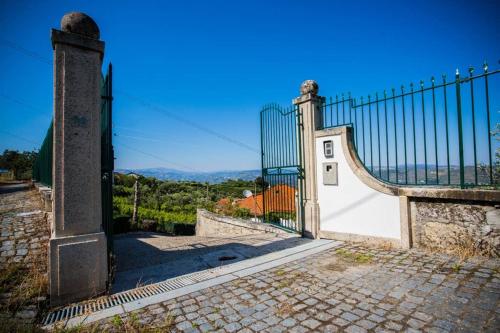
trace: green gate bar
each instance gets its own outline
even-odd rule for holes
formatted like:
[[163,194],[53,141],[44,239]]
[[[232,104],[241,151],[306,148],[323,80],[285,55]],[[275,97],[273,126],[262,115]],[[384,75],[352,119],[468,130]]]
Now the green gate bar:
[[[353,141],[358,155],[366,168],[372,175],[385,182],[399,185],[473,187],[499,188],[500,183],[494,165],[500,161],[493,159],[494,150],[499,149],[498,140],[493,148],[492,135],[492,127],[500,122],[499,114],[491,114],[492,99],[496,99],[493,107],[498,108],[499,93],[490,91],[492,80],[500,78],[500,70],[489,71],[485,62],[482,74],[474,75],[474,69],[470,66],[467,77],[461,77],[457,69],[454,81],[448,82],[443,74],[441,83],[436,83],[435,78],[431,77],[429,86],[425,86],[421,79],[419,89],[410,82],[410,89],[405,89],[402,85],[399,95],[394,88],[389,96],[385,91],[381,99],[376,92],[375,99],[359,97],[360,104],[349,95],[348,99],[340,98],[329,98],[323,106],[323,123],[321,129],[348,125],[354,129]],[[484,94],[473,81],[484,80]],[[344,110],[347,106],[350,121],[346,121]],[[453,93],[453,85],[456,100],[452,100],[449,95]],[[461,88],[464,83],[468,85],[467,89]],[[342,107],[342,119],[338,113]],[[420,116],[415,115],[418,109]]]
[[[286,230],[297,232],[303,232],[303,219],[297,214],[302,214],[302,202],[303,172],[301,150],[301,117],[299,108],[295,106],[284,108],[274,104],[270,104],[263,107],[260,113],[261,145],[262,183],[263,200],[262,205],[262,222],[270,223]],[[333,106],[327,110],[329,115],[333,116]]]

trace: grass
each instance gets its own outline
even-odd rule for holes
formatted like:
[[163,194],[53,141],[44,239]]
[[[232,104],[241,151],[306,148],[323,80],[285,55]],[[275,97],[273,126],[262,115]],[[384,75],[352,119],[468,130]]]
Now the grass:
[[282,317],[292,313],[293,311],[293,307],[290,303],[286,302],[283,302],[278,305],[276,314]]
[[20,333],[45,333],[45,331],[40,328],[33,323],[20,322],[17,318],[1,318],[0,332],[5,333],[19,332]]
[[453,271],[453,272],[458,273],[460,270],[462,266],[460,263],[454,263],[451,267]]
[[282,276],[286,273],[283,269],[279,269],[281,270],[276,271],[275,275],[278,276]]
[[0,293],[8,293],[9,295],[7,302],[0,304],[0,312],[10,312],[14,314],[25,306],[32,305],[42,306],[38,302],[39,297],[47,297],[48,287],[48,282],[47,275],[45,272],[45,266],[40,268],[40,265],[34,263],[29,267],[23,264],[15,263],[10,263],[0,274]]
[[[165,316],[164,321],[159,325],[144,324],[140,323],[139,319],[136,313],[130,313],[124,318],[118,315],[112,317],[109,322],[111,325],[111,329],[101,327],[96,323],[87,326],[79,325],[69,328],[55,327],[52,332],[57,333],[89,333],[112,332],[141,333],[157,333],[170,332],[174,326],[175,318],[169,313]],[[39,332],[45,332],[40,330]]]
[[334,252],[345,260],[350,262],[354,262],[360,264],[366,264],[372,262],[373,258],[373,254],[358,253],[354,253],[349,251],[345,249],[339,249]]
[[[110,321],[110,325],[111,324],[115,332],[122,332],[145,333],[153,333],[170,332],[173,328],[175,320],[175,317],[168,313],[166,314],[164,319],[162,323],[158,325],[150,324],[142,324],[139,320],[139,318],[136,313],[130,313],[124,318],[116,314]],[[85,327],[82,333],[93,332],[96,327],[89,326],[91,327]],[[106,331],[101,328],[99,328],[98,332]]]
[[277,289],[281,289],[286,288],[292,285],[293,283],[294,282],[290,279],[285,279],[281,281],[280,282],[277,286]]
[[27,322],[14,317],[17,312],[28,306],[34,306],[39,311],[43,310],[45,306],[45,302],[39,302],[40,297],[46,297],[48,289],[48,283],[46,274],[38,266],[34,264],[30,267],[17,263],[10,263],[0,275],[0,293],[4,294],[8,294],[8,298],[0,304],[0,316],[5,316],[2,320],[2,325],[0,325],[0,332],[43,332],[35,323]]
[[426,250],[431,253],[445,253],[460,257],[459,258],[460,262],[463,262],[471,258],[484,255],[483,251],[479,248],[476,242],[470,235],[462,233],[456,233],[453,238],[454,242],[448,245],[445,249],[438,247],[427,246]]
[[13,263],[8,265],[6,269],[4,270],[0,276],[0,293],[4,293],[9,291],[13,289],[21,280],[23,275],[23,266],[18,263]]

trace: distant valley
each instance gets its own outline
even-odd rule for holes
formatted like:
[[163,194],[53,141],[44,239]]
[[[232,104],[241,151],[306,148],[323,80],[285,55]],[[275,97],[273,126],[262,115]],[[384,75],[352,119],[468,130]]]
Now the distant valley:
[[248,181],[252,180],[261,175],[261,169],[253,170],[223,171],[207,172],[195,172],[185,171],[167,168],[146,168],[144,169],[118,169],[114,172],[125,174],[132,173],[132,172],[146,177],[154,177],[158,179],[165,180],[186,181],[207,182],[213,184],[220,183],[230,179],[238,180],[239,179]]

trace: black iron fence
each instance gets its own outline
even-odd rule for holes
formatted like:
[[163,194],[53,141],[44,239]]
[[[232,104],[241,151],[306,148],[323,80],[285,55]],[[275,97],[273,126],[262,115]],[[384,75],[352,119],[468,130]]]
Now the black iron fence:
[[472,187],[480,186],[497,188],[500,183],[500,148],[495,129],[500,120],[500,93],[499,70],[489,71],[486,63],[480,74],[474,75],[474,69],[469,67],[468,76],[461,76],[457,70],[454,80],[448,82],[445,74],[438,80],[432,77],[427,87],[422,80],[418,85],[402,86],[397,90],[355,99],[348,94],[329,99],[323,106],[323,128],[342,126],[352,126],[354,130],[354,141],[358,155],[366,168],[372,175],[388,183],[404,185],[422,185]]

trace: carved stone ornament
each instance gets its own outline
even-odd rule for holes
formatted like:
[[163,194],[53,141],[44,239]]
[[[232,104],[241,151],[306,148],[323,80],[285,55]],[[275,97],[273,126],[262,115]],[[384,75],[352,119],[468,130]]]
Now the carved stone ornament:
[[319,90],[319,87],[316,81],[312,80],[305,80],[301,85],[300,89],[300,93],[303,95],[308,94],[317,95]]
[[65,32],[77,34],[82,35],[89,38],[95,39],[99,39],[100,35],[100,32],[98,27],[94,20],[89,16],[83,13],[77,12],[72,12],[65,15],[64,16],[61,21],[61,30]]

